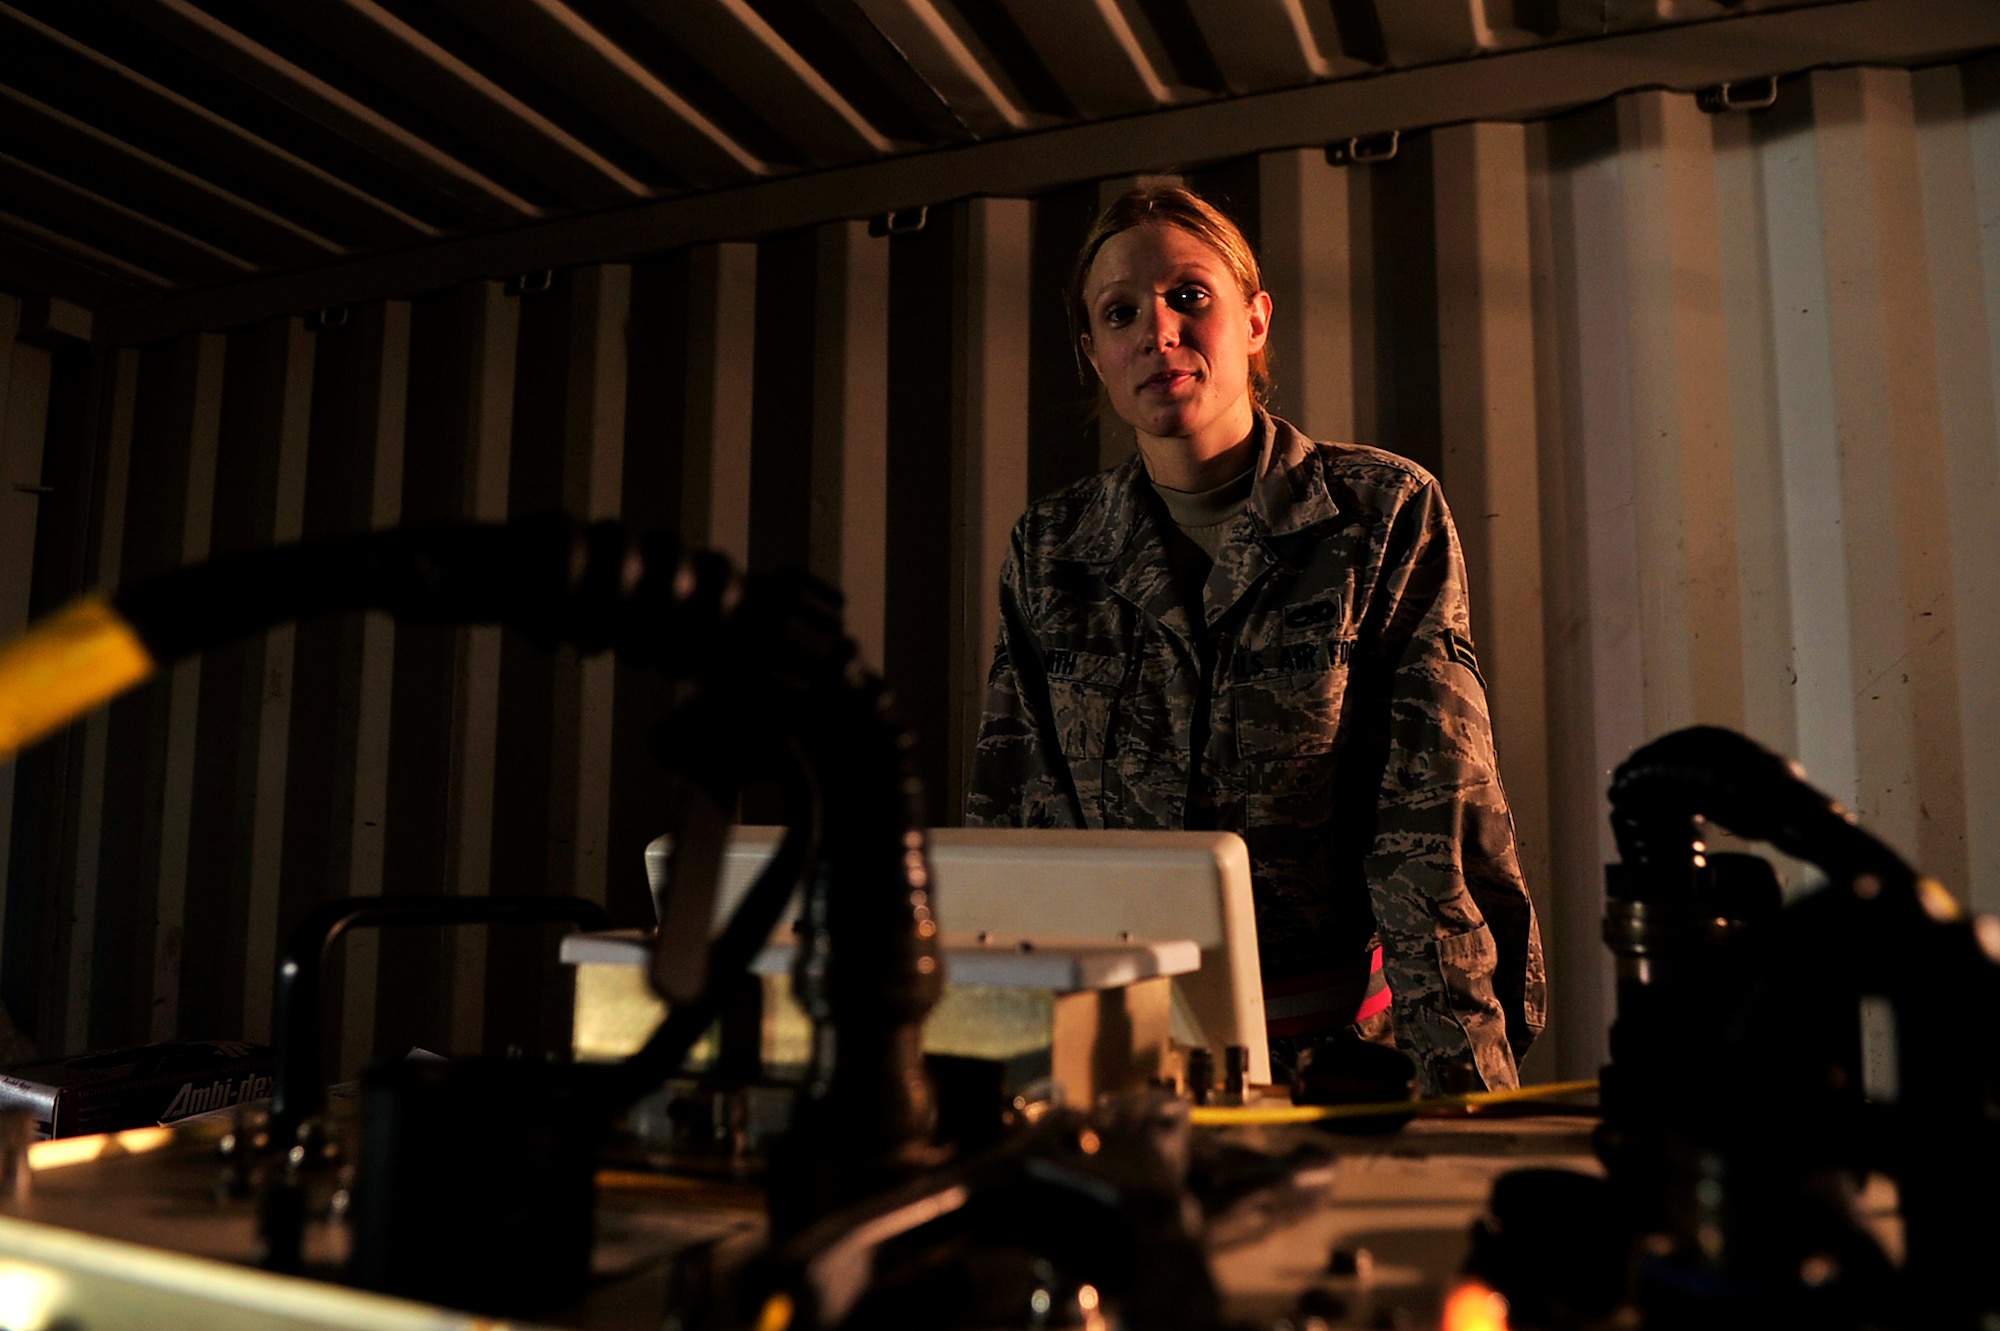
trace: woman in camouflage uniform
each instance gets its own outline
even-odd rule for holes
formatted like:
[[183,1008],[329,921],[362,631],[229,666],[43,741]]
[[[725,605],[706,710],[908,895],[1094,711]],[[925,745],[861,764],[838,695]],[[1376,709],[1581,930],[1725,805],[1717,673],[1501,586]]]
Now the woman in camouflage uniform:
[[1271,305],[1249,245],[1233,223],[1188,190],[1155,187],[1121,197],[1097,222],[1079,256],[1069,295],[1079,346],[1102,383],[1102,400],[1137,432],[1138,457],[1036,503],[1018,523],[1001,579],[1002,621],[966,812],[970,825],[1231,830],[1245,837],[1252,863],[1269,1032],[1280,1065],[1313,1041],[1350,1031],[1403,1048],[1432,1093],[1516,1086],[1518,1060],[1543,1023],[1545,983],[1535,917],[1520,873],[1469,628],[1461,550],[1437,482],[1415,463],[1366,446],[1313,442],[1263,409]]

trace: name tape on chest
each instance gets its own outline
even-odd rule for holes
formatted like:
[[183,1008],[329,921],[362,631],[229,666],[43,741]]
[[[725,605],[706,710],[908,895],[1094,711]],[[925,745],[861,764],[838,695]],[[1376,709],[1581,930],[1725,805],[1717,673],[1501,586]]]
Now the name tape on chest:
[[1264,649],[1240,649],[1229,662],[1232,680],[1241,681],[1279,675],[1317,674],[1329,669],[1346,667],[1352,661],[1356,647],[1355,639],[1311,640],[1287,643]]

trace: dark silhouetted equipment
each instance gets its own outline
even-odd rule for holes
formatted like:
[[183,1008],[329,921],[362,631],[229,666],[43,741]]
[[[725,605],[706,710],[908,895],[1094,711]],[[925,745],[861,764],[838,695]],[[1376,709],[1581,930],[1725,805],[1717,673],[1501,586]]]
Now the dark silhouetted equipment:
[[[674,780],[669,889],[650,965],[668,1013],[635,1054],[613,1063],[575,1063],[568,1054],[377,1063],[363,1074],[359,1136],[325,1114],[317,1012],[319,966],[333,940],[352,926],[610,921],[591,903],[567,898],[334,902],[305,917],[279,962],[275,1088],[269,1115],[224,1137],[217,1203],[256,1195],[262,1265],[507,1317],[573,1309],[591,1283],[602,1152],[623,1116],[679,1077],[700,1038],[719,1033],[699,1079],[677,1104],[707,1107],[685,1135],[730,1135],[732,1168],[753,1153],[747,1123],[725,1121],[761,1083],[762,991],[750,968],[792,900],[800,901],[789,979],[811,1026],[810,1056],[760,1168],[768,1201],[755,1254],[720,1255],[726,1244],[692,1246],[667,1295],[676,1325],[785,1329],[1023,1324],[1203,1329],[1225,1315],[1219,1252],[1321,1232],[1286,1317],[1399,1325],[1416,1305],[1381,1301],[1367,1247],[1305,1224],[1332,1197],[1337,1151],[1302,1122],[1344,1131],[1348,1154],[1446,1104],[1413,1102],[1410,1060],[1353,1036],[1321,1041],[1297,1058],[1291,1106],[1257,1106],[1250,1050],[1188,1050],[1184,1094],[1127,1088],[1079,1105],[1006,1077],[1002,1060],[923,1056],[923,1026],[944,978],[919,789],[882,681],[859,666],[835,594],[801,573],[738,577],[720,557],[555,516],[504,525],[432,524],[224,557],[86,603],[64,632],[104,636],[106,697],[161,662],[304,615],[378,608],[410,622],[508,624],[544,646],[615,652],[676,680],[683,701],[649,737]],[[1794,765],[1713,727],[1667,735],[1615,773],[1610,796],[1620,861],[1608,866],[1604,936],[1617,960],[1617,1014],[1595,1143],[1605,1176],[1539,1166],[1500,1176],[1474,1233],[1463,1292],[1488,1326],[1499,1295],[1512,1328],[1977,1328],[2000,1316],[2000,921],[1967,919],[1937,885],[1807,784]],[[712,938],[729,813],[753,783],[773,788],[786,814],[775,853]],[[1772,865],[1749,855],[1711,853],[1705,834],[1715,824],[1819,867],[1829,881],[1786,906]],[[1856,1212],[1855,1196],[1870,1177],[1893,1180],[1907,1255],[1898,1264]],[[312,1258],[312,1225],[344,1218],[350,1254],[343,1270]]]
[[[1497,1186],[1470,1267],[1509,1298],[1520,1326],[1583,1328],[1627,1305],[1646,1329],[1797,1326],[1943,1328],[1985,1326],[2000,1308],[1986,1264],[2000,1243],[2000,1221],[1987,1201],[2000,1177],[1995,1014],[2000,1012],[2000,930],[1991,919],[1966,919],[1951,898],[1804,779],[1796,766],[1735,733],[1703,726],[1671,734],[1636,751],[1615,773],[1609,796],[1621,861],[1607,867],[1606,939],[1618,959],[1618,1010],[1603,1080],[1599,1149],[1610,1183],[1549,1171],[1515,1174]],[[1710,822],[1821,868],[1828,882],[1784,908],[1771,866],[1757,857],[1709,854],[1703,825]],[[1854,1214],[1854,1196],[1871,1172],[1895,1181],[1907,1252],[1899,1269]]]

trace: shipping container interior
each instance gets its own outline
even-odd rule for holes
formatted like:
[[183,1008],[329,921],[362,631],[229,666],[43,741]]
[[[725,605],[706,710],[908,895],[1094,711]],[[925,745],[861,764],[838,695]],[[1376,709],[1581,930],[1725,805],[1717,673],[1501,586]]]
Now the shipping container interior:
[[[1261,253],[1274,303],[1275,409],[1313,436],[1391,448],[1438,474],[1462,534],[1503,773],[1550,957],[1554,1015],[1527,1077],[1592,1077],[1605,1057],[1610,958],[1600,943],[1607,773],[1640,742],[1697,721],[1733,727],[1786,754],[1970,907],[2000,911],[2000,10],[1973,0],[1458,0],[674,0],[364,0],[292,6],[216,0],[4,0],[0,18],[0,639],[73,597],[235,549],[432,518],[502,519],[551,509],[676,532],[756,569],[800,563],[844,589],[849,626],[918,734],[931,822],[957,823],[1010,527],[1029,501],[1126,456],[1132,440],[1095,416],[1064,319],[1061,282],[1095,211],[1139,179],[1181,179],[1236,216]],[[582,894],[633,926],[651,920],[642,849],[664,824],[646,730],[668,700],[655,676],[596,657],[544,653],[500,629],[402,626],[374,617],[308,621],[200,655],[0,768],[0,986],[18,1058],[181,1038],[268,1039],[275,950],[294,921],[327,899],[378,893]],[[558,1044],[568,1023],[546,936],[415,929],[348,939],[327,996],[329,1072],[349,1076],[370,1053]]]

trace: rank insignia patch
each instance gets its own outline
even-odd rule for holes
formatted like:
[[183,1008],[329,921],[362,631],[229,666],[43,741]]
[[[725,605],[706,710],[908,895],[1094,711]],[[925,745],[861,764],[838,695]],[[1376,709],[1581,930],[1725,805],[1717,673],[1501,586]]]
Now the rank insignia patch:
[[1471,643],[1466,637],[1454,631],[1447,630],[1444,636],[1447,655],[1453,660],[1469,670],[1484,688],[1486,684]]

